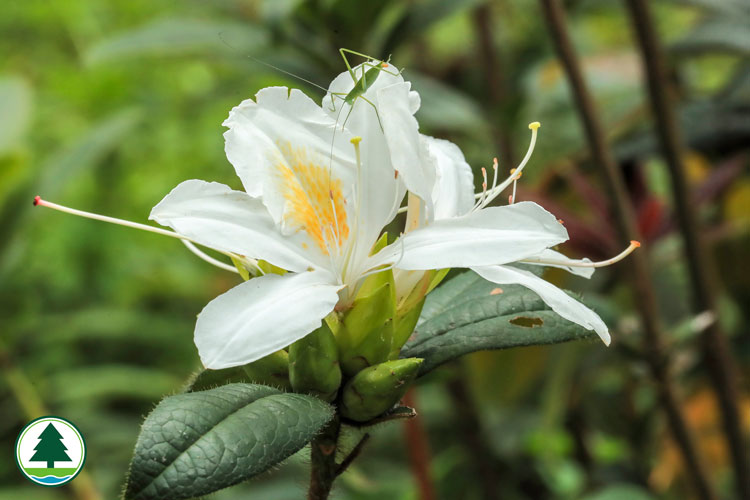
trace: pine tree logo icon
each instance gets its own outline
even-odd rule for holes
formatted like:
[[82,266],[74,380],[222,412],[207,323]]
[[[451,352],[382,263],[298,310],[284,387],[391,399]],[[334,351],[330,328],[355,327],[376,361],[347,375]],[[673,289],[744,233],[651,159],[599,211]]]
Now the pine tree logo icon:
[[27,424],[20,433],[16,442],[16,461],[19,468],[24,475],[33,482],[45,486],[58,486],[73,480],[83,467],[86,455],[86,446],[82,435],[76,426],[69,421],[60,417],[48,416],[39,418]]

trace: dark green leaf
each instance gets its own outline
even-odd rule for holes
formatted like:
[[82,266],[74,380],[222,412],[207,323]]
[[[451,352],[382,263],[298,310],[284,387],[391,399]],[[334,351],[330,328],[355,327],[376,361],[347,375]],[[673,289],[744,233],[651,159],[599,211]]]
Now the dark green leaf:
[[401,358],[416,357],[425,359],[419,374],[425,374],[441,364],[466,354],[477,351],[543,344],[550,344],[595,337],[594,333],[557,315],[533,292],[518,285],[505,285],[501,287],[483,279],[473,272],[466,272],[447,282],[427,297],[420,320],[413,334],[400,354]]
[[230,384],[214,389],[177,395],[164,399],[146,419],[137,442],[124,497],[129,500],[159,499],[164,500],[189,498],[206,494],[236,484],[264,471],[285,459],[305,446],[332,417],[333,411],[329,405],[318,399],[307,395],[283,393],[271,387],[248,384]]

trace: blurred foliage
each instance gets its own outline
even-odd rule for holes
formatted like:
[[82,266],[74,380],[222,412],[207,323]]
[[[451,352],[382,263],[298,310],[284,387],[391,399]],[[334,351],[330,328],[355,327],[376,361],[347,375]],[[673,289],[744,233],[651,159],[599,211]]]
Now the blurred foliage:
[[[193,177],[240,186],[223,154],[222,123],[230,108],[266,85],[298,86],[319,100],[327,83],[344,68],[336,49],[346,47],[393,60],[422,95],[420,121],[423,132],[454,140],[477,169],[498,155],[506,168],[526,150],[528,121],[543,122],[538,149],[524,179],[523,197],[538,200],[564,220],[573,237],[567,251],[597,258],[615,251],[615,238],[566,85],[535,4],[519,0],[434,0],[347,2],[343,0],[97,1],[29,1],[0,5],[0,369],[0,440],[9,451],[20,428],[38,411],[65,416],[80,426],[90,448],[86,468],[105,499],[117,496],[142,418],[163,395],[179,392],[199,364],[191,337],[195,316],[207,301],[235,284],[238,278],[204,265],[174,241],[32,208],[34,194],[87,210],[138,221],[178,182]],[[638,350],[639,326],[617,268],[601,271],[589,282],[550,271],[548,278],[583,293],[613,327],[614,347],[586,343],[479,353],[431,373],[417,391],[417,404],[428,431],[432,456],[430,470],[441,498],[490,499],[481,477],[497,484],[506,498],[617,499],[685,498],[689,482],[666,432]],[[741,0],[653,1],[661,34],[670,45],[671,78],[679,94],[679,112],[690,152],[690,177],[724,285],[720,319],[732,336],[733,350],[749,376],[750,342],[747,331],[750,291],[746,260],[750,248],[748,154],[750,95],[750,8]],[[650,253],[665,323],[670,329],[675,373],[691,425],[695,428],[718,487],[729,495],[730,475],[715,408],[695,339],[701,320],[690,316],[686,271],[672,213],[668,179],[658,152],[622,2],[569,1],[570,27],[609,134],[627,178]],[[342,478],[338,497],[354,499],[417,499],[399,424],[380,425],[362,458]],[[285,468],[211,497],[300,499],[306,480],[305,454],[292,456]],[[0,463],[0,500],[65,498],[68,487],[47,490],[25,482],[7,455]],[[482,49],[482,23],[490,30],[494,60]]]

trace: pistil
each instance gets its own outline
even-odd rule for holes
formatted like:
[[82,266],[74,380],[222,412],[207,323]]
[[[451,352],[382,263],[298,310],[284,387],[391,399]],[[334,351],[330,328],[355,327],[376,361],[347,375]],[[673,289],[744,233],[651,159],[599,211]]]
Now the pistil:
[[[178,239],[183,241],[188,249],[203,260],[213,265],[222,269],[234,272],[238,272],[236,269],[209,256],[197,248],[194,244],[199,243],[187,237],[175,232],[130,221],[84,211],[53,203],[36,196],[33,202],[34,206],[40,206],[77,216],[141,230]],[[229,252],[219,252],[229,257],[243,261],[248,262],[252,265],[254,261]]]

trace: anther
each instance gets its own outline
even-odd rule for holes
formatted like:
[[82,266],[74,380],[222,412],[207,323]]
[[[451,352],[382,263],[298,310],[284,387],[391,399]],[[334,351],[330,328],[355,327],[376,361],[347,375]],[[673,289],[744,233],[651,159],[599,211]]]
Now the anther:
[[42,201],[41,197],[37,195],[34,199],[33,201],[33,205],[36,206]]
[[540,122],[536,121],[529,124],[528,126],[530,130],[536,130],[541,126]]

